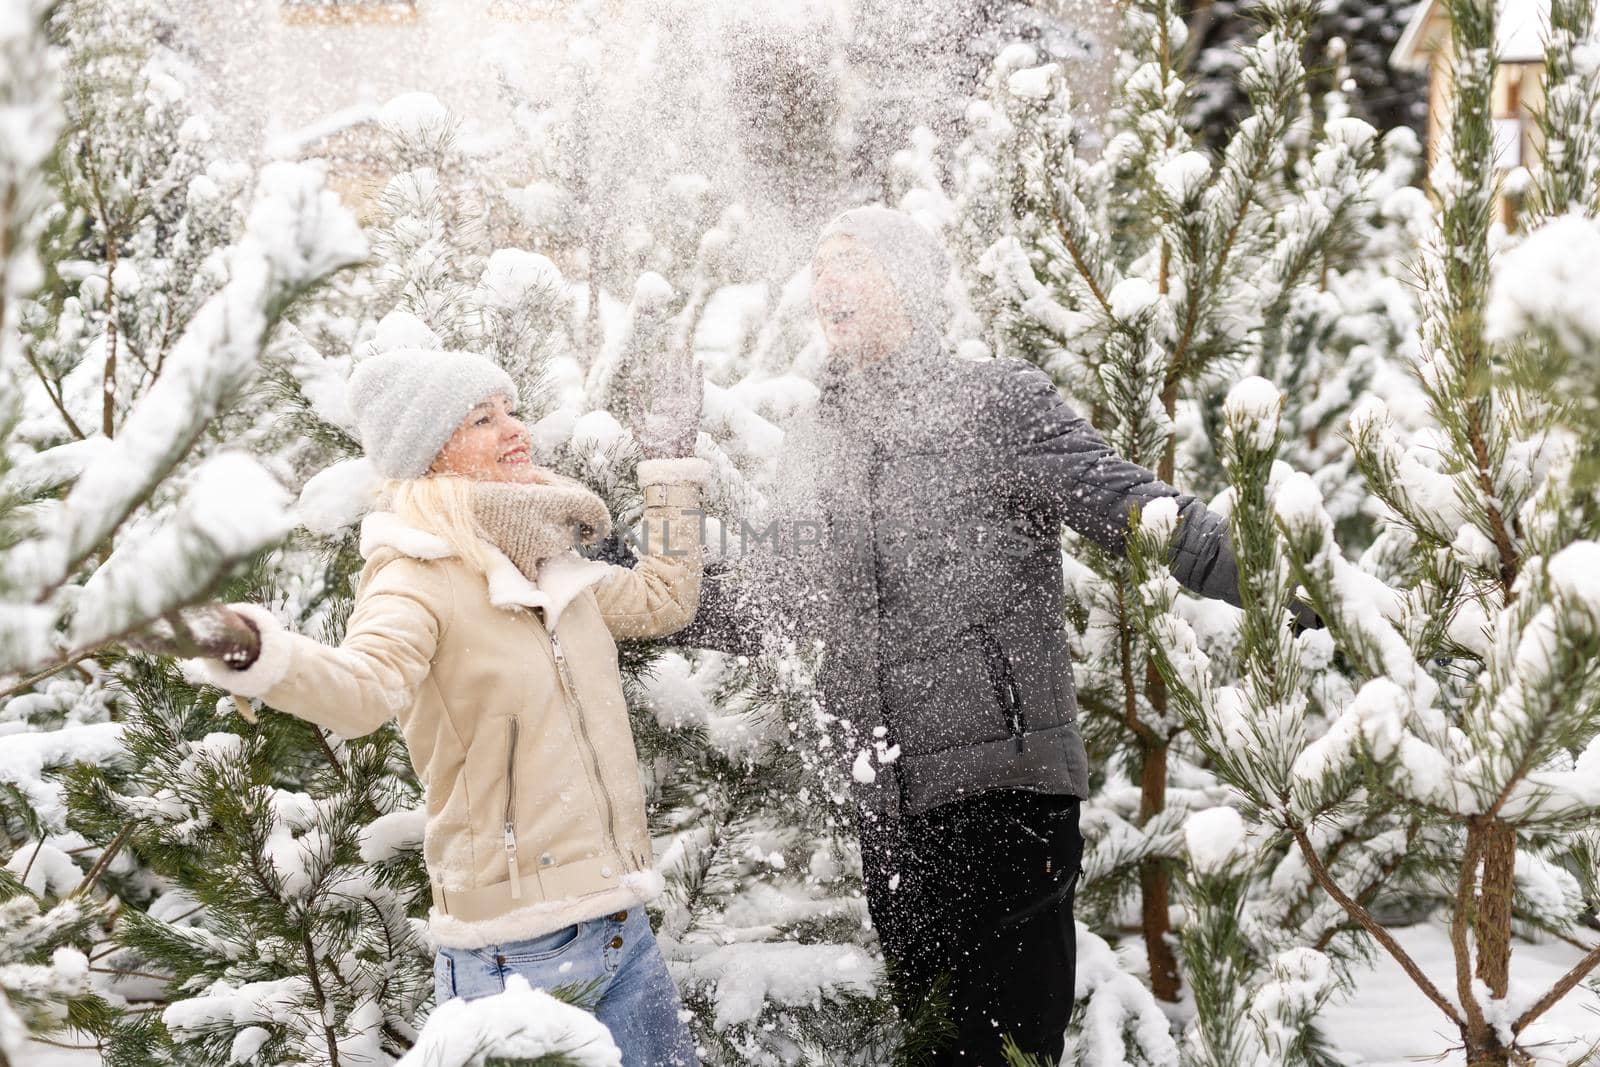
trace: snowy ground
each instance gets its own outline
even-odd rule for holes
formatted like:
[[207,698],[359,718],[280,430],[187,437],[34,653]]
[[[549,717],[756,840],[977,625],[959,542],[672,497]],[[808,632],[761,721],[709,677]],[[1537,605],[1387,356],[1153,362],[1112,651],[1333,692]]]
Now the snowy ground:
[[[1336,1046],[1348,1054],[1351,1067],[1417,1067],[1422,1064],[1457,1067],[1465,1062],[1459,1054],[1441,1056],[1454,1043],[1440,1014],[1409,981],[1398,967],[1386,958],[1360,983],[1354,997],[1327,1013],[1326,1031]],[[1536,1049],[1541,1064],[1558,1065],[1600,1063],[1600,1059],[1583,1054],[1600,1039],[1600,999],[1580,988],[1549,1012],[1529,1036],[1534,1043],[1547,1042]],[[1543,991],[1581,954],[1573,947],[1559,944],[1531,945],[1518,942],[1513,953],[1513,979]],[[1446,984],[1452,971],[1449,943],[1441,926],[1418,926],[1399,931],[1399,941],[1431,978]],[[101,1062],[96,1054],[34,1045],[16,1067],[96,1067]]]
[[[1415,1067],[1420,1061],[1454,1067],[1465,1063],[1461,1054],[1438,1058],[1455,1042],[1441,1013],[1422,995],[1386,954],[1367,980],[1360,981],[1354,997],[1328,1013],[1325,1031],[1338,1047],[1349,1053],[1352,1063],[1372,1067]],[[1583,1054],[1600,1039],[1600,998],[1579,987],[1533,1025],[1528,1036],[1542,1064],[1592,1064],[1600,1061]],[[1518,942],[1513,949],[1512,982],[1541,995],[1582,953],[1565,943],[1531,945]],[[1398,930],[1398,941],[1435,983],[1448,990],[1454,987],[1452,957],[1446,933],[1441,926],[1427,925]]]

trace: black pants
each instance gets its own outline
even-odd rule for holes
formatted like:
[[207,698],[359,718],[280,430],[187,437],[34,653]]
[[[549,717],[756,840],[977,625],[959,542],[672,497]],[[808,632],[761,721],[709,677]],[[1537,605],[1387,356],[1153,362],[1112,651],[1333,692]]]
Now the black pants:
[[1072,904],[1083,851],[1077,799],[1008,790],[991,792],[944,805],[907,820],[892,833],[863,827],[862,852],[869,911],[890,968],[896,1004],[909,1020],[926,1011],[929,992],[943,986],[955,1040],[927,1061],[935,1065],[1003,1065],[1002,1035],[1009,1034],[1022,1050],[1053,1066],[1060,1058],[1074,997],[1075,939]]

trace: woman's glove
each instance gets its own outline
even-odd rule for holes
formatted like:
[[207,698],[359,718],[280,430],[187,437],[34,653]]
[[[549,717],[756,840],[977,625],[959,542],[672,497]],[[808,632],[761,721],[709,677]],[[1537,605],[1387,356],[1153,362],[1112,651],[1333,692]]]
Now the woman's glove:
[[243,614],[224,604],[212,603],[181,609],[167,614],[144,631],[129,638],[126,644],[147,652],[184,658],[216,658],[235,670],[244,670],[255,662],[260,652],[261,638],[256,625]]
[[682,458],[694,455],[703,405],[703,372],[691,352],[685,347],[669,352],[654,362],[647,380],[641,383],[641,390],[648,389],[649,405],[638,400],[630,405],[630,430],[646,459]]

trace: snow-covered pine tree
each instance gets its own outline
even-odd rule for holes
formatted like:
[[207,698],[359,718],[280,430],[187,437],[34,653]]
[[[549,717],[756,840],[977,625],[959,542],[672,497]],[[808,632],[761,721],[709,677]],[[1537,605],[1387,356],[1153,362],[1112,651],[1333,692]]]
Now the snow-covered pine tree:
[[[1339,521],[1360,541],[1371,538],[1370,518],[1359,512],[1360,496],[1340,490],[1352,483],[1350,458],[1335,432],[1342,414],[1375,376],[1386,389],[1396,372],[1387,357],[1402,349],[1415,329],[1411,298],[1400,264],[1417,243],[1431,213],[1424,194],[1414,186],[1421,146],[1406,128],[1397,128],[1383,137],[1382,172],[1367,176],[1364,194],[1319,253],[1315,285],[1301,285],[1290,298],[1277,334],[1262,343],[1262,372],[1287,384],[1285,420],[1300,430],[1286,435],[1286,454],[1299,465],[1315,470]],[[1040,108],[1025,80],[1013,91],[1009,76],[1034,65],[1039,56],[1026,47],[1004,50],[985,84],[983,97],[968,108],[968,135],[955,149],[948,195],[937,143],[927,131],[917,131],[913,147],[896,155],[900,205],[946,227],[975,318],[959,324],[953,335],[967,344],[976,336],[991,350],[1040,359],[1015,325],[1019,320],[1056,318],[1056,333],[1070,334],[1075,327],[1050,311],[1047,290],[1009,283],[991,253],[997,239],[1015,230],[1014,207],[1024,196],[1021,154],[1038,140],[1057,104]],[[1180,464],[1193,484],[1215,487],[1225,482],[1208,441],[1220,429],[1218,385],[1211,383],[1180,429]],[[1353,100],[1347,89],[1335,88],[1306,103],[1301,125],[1326,128],[1351,117]],[[1070,143],[1084,162],[1092,162],[1109,131],[1086,126],[1075,103],[1071,125],[1052,135]],[[1285,155],[1284,184],[1301,186],[1319,179],[1310,173],[1314,158],[1300,138]],[[1337,65],[1343,52],[1331,46],[1327,61]]]
[[456,144],[461,123],[431,94],[413,91],[390,100],[380,114],[397,168],[378,198],[379,220],[373,235],[373,251],[380,268],[380,287],[376,295],[380,307],[406,311],[426,325],[447,348],[462,348],[472,326],[468,305],[475,279],[481,274],[486,253],[482,206],[468,196],[467,164]]
[[[0,976],[0,1066],[20,1067],[30,1035],[44,1035],[58,1028],[77,1004],[80,1016],[90,993],[84,948],[95,939],[103,914],[97,898],[29,890],[30,862],[39,851],[17,863],[22,844],[42,841],[46,833],[36,804],[43,790],[30,790],[21,772],[34,770],[22,738],[11,737],[0,778],[0,851],[8,861],[0,871]],[[13,117],[13,132],[0,147],[0,382],[15,383],[23,372],[24,354],[19,323],[24,302],[41,282],[42,270],[36,250],[52,193],[43,176],[63,122],[57,78],[60,56],[50,45],[46,32],[47,3],[16,4],[0,29],[0,100]],[[12,437],[23,415],[20,388],[0,390],[0,478],[10,483],[13,463],[21,457]],[[38,493],[12,490],[0,495],[0,544],[10,545],[27,535],[31,523],[28,511]],[[0,585],[0,650],[11,646],[27,609],[11,600],[11,590]],[[30,722],[7,715],[6,734],[19,734]],[[59,762],[58,754],[38,753],[38,771]]]
[[185,58],[163,43],[175,27],[154,5],[133,0],[110,3],[63,2],[51,22],[68,58],[66,87],[68,134],[57,155],[62,200],[53,214],[48,257],[57,269],[26,326],[35,335],[34,356],[73,439],[97,428],[106,438],[116,435],[115,421],[159,374],[183,326],[222,283],[215,255],[240,234],[251,168],[221,154],[212,141],[214,112],[201,90],[204,83]]
[[982,81],[996,54],[1009,44],[1024,42],[1044,60],[1072,64],[1097,57],[1100,46],[1095,35],[1099,26],[1116,21],[1089,9],[1063,10],[1063,5],[1015,0],[949,0],[937,18],[929,18],[921,5],[907,0],[861,0],[850,8],[848,37],[843,46],[853,85],[846,102],[847,140],[856,187],[869,199],[891,199],[893,171],[886,165],[914,128],[928,128],[941,141],[959,137],[964,103]]
[[432,995],[426,950],[405,911],[418,892],[415,872],[385,861],[421,835],[413,809],[420,801],[395,735],[387,730],[344,744],[297,720],[266,714],[258,724],[242,725],[229,702],[185,681],[168,665],[129,662],[120,673],[132,711],[122,737],[137,771],[112,791],[83,776],[75,805],[83,821],[104,831],[117,823],[158,877],[159,891],[147,909],[124,908],[109,967],[141,977],[140,998],[166,1003],[128,1017],[108,1035],[107,1062],[116,1064],[229,1063],[267,1054],[277,1062],[307,1063],[400,1056],[414,1041],[417,1008]]
[[1596,14],[1592,6],[1577,0],[1552,0],[1550,7],[1550,29],[1544,63],[1544,100],[1537,117],[1542,153],[1534,172],[1533,194],[1524,206],[1523,219],[1530,229],[1570,211],[1593,215],[1600,211],[1600,83],[1596,82],[1593,53],[1587,47],[1596,37]]
[[[159,615],[205,592],[232,566],[275,536],[278,493],[262,470],[236,454],[211,456],[214,420],[241,400],[254,375],[260,351],[287,306],[330,274],[360,258],[365,246],[351,221],[311,171],[286,165],[264,171],[248,220],[241,204],[231,216],[210,199],[221,191],[197,165],[146,190],[132,179],[183,154],[173,145],[174,132],[204,125],[193,117],[178,122],[161,106],[181,99],[181,86],[152,58],[131,91],[162,93],[146,115],[161,118],[166,139],[141,126],[121,142],[107,112],[84,106],[70,112],[63,143],[79,174],[99,173],[122,190],[110,232],[132,234],[119,283],[140,274],[143,300],[85,334],[85,315],[109,290],[120,247],[97,239],[75,243],[97,224],[72,199],[95,185],[66,177],[49,187],[56,198],[47,216],[25,198],[19,202],[56,226],[44,243],[46,288],[25,302],[8,293],[6,380],[8,547],[3,576],[9,625],[0,652],[0,696],[13,697]],[[114,27],[94,20],[59,31],[72,76],[93,82],[92,68],[79,52],[96,50]],[[190,272],[157,254],[155,233],[171,234],[174,257],[203,256],[203,268]],[[198,217],[186,221],[169,187],[186,184]],[[128,390],[115,362],[139,367]],[[243,231],[231,245],[211,245],[219,228],[222,235]],[[69,383],[80,370],[92,383],[81,393]],[[84,158],[97,145],[108,153],[98,164]],[[107,418],[101,393],[107,383],[114,403]],[[170,573],[169,583],[144,582],[151,573]],[[97,87],[75,81],[80,101]],[[162,322],[161,332],[146,332],[150,314]],[[119,337],[123,360],[110,354]],[[129,73],[120,57],[113,73]]]
[[[0,764],[5,933],[0,959],[9,987],[0,1047],[17,1052],[17,1011],[42,1028],[68,1018],[84,1030],[102,1033],[113,1023],[108,1000],[90,996],[90,960],[111,912],[141,903],[149,888],[122,831],[89,836],[63,798],[63,778],[95,764],[115,778],[125,774],[117,696],[106,684],[118,656],[106,646],[184,602],[209,594],[225,574],[275,536],[282,523],[282,493],[262,468],[239,454],[216,453],[214,439],[239,433],[222,421],[245,397],[271,333],[289,304],[365,253],[360,234],[314,172],[284,164],[261,174],[251,207],[240,168],[209,158],[207,125],[181,62],[156,42],[152,10],[138,4],[91,5],[23,5],[6,13],[1,94],[17,121],[5,148],[4,295],[0,299],[0,486],[6,554],[0,566],[0,719],[12,735]],[[66,107],[56,105],[57,75],[66,87]]]
[[[227,1064],[267,1057],[286,1063],[421,1063],[432,1067],[478,1067],[488,1063],[535,1067],[605,1064],[606,1039],[595,1021],[543,994],[513,995],[502,1005],[456,1005],[431,1028],[422,1025],[433,996],[430,947],[422,930],[429,883],[421,862],[422,796],[394,725],[349,741],[287,716],[264,712],[259,723],[242,726],[213,691],[191,685],[165,665],[126,666],[121,677],[136,708],[123,740],[138,769],[114,794],[83,775],[74,804],[81,821],[132,826],[130,841],[158,874],[161,891],[146,910],[125,909],[102,968],[134,977],[121,991],[156,1003],[126,1015],[105,1033],[106,1062],[117,1066],[168,1063]],[[242,585],[227,595],[259,596],[259,588]],[[581,999],[582,989],[553,991]],[[346,594],[332,608],[349,608]]]
[[402,311],[428,328],[433,343],[476,350],[500,362],[530,395],[539,395],[541,367],[552,351],[572,344],[572,326],[567,317],[568,297],[558,271],[537,249],[493,245],[494,236],[537,234],[539,229],[504,221],[521,199],[481,153],[469,155],[461,146],[462,121],[429,92],[408,92],[387,101],[380,114],[395,170],[379,197],[373,235],[378,280],[371,307],[374,316]]
[[[1428,453],[1408,453],[1380,399],[1370,398],[1352,415],[1349,432],[1367,483],[1386,507],[1380,543],[1356,565],[1346,560],[1310,477],[1276,466],[1278,394],[1259,378],[1242,382],[1230,395],[1225,457],[1235,488],[1232,516],[1246,598],[1242,685],[1216,687],[1187,627],[1169,614],[1156,620],[1154,649],[1184,715],[1261,839],[1290,850],[1277,871],[1285,882],[1312,883],[1346,916],[1349,929],[1387,953],[1447,1019],[1471,1065],[1525,1063],[1533,1025],[1600,965],[1600,948],[1592,948],[1549,987],[1517,987],[1509,976],[1514,932],[1542,931],[1590,946],[1594,936],[1582,922],[1594,897],[1594,774],[1600,616],[1594,582],[1600,515],[1592,490],[1573,479],[1575,458],[1594,449],[1595,425],[1568,419],[1566,407],[1522,373],[1561,334],[1517,317],[1514,285],[1493,334],[1484,325],[1491,272],[1493,5],[1487,0],[1453,0],[1449,7],[1455,68],[1438,225],[1420,266],[1424,334],[1415,372],[1432,416]],[[1384,922],[1380,903],[1396,881],[1435,897],[1449,926],[1453,968],[1432,974],[1407,952]],[[1292,641],[1276,623],[1298,582],[1329,627]],[[1301,679],[1336,649],[1354,668],[1358,689],[1306,686]],[[1583,47],[1586,34],[1568,11],[1553,47]],[[1550,276],[1551,244],[1518,266]],[[1366,823],[1365,847],[1353,854],[1343,843],[1355,823]]]
[[[1303,52],[1316,6],[1297,2],[1262,3],[1263,34],[1246,49],[1242,79],[1254,106],[1216,160],[1195,144],[1185,126],[1186,81],[1177,65],[1185,27],[1170,3],[1129,5],[1124,54],[1103,154],[1086,158],[1058,66],[1028,67],[1024,53],[1002,54],[987,105],[971,112],[978,126],[958,157],[955,232],[970,265],[968,284],[989,309],[991,344],[1044,365],[1121,454],[1151,467],[1164,479],[1203,493],[1208,442],[1202,406],[1179,405],[1185,394],[1202,401],[1221,379],[1249,368],[1297,366],[1292,345],[1338,309],[1338,296],[1323,295],[1334,273],[1359,259],[1372,224],[1377,142],[1370,126],[1341,114],[1328,117],[1308,108]],[[1183,863],[1179,826],[1188,807],[1210,807],[1205,776],[1192,773],[1181,739],[1183,728],[1132,624],[1138,603],[1126,563],[1075,541],[1074,581],[1081,689],[1093,759],[1113,775],[1086,818],[1099,844],[1089,859],[1084,913],[1112,926],[1130,878],[1137,878],[1152,987],[1161,999],[1176,1000],[1181,979],[1170,935],[1171,872]],[[1305,396],[1307,436],[1352,399],[1353,385],[1338,382],[1351,342],[1321,357],[1329,393]],[[1228,609],[1194,603],[1184,608],[1224,647],[1236,638]]]
[[[1357,98],[1357,115],[1382,130],[1405,127],[1421,136],[1427,120],[1426,79],[1417,72],[1396,68],[1389,59],[1417,4],[1417,0],[1334,0],[1324,6],[1312,30],[1308,63],[1336,41],[1348,59],[1343,63],[1315,63],[1311,74],[1322,89],[1339,89],[1347,86]],[[1249,103],[1237,80],[1243,63],[1240,47],[1256,33],[1251,0],[1189,0],[1179,8],[1189,27],[1183,65],[1191,74],[1194,96],[1191,125],[1210,145],[1221,145],[1235,119],[1248,112]]]
[[872,1064],[897,1062],[904,1042],[927,1039],[927,1020],[899,1020],[880,991],[881,971],[867,945],[868,931],[859,890],[859,863],[850,840],[849,793],[822,742],[827,730],[814,686],[815,653],[775,639],[767,654],[747,661],[712,653],[664,656],[643,683],[643,706],[680,742],[671,764],[658,770],[657,831],[670,844],[659,863],[669,882],[659,932],[683,991],[709,1064]]
[[500,94],[509,104],[530,170],[526,185],[505,192],[533,240],[530,250],[540,252],[561,264],[568,274],[586,278],[584,316],[575,337],[576,348],[584,357],[579,363],[586,367],[600,348],[604,336],[601,293],[606,281],[612,236],[607,229],[620,213],[608,187],[596,178],[601,165],[597,109],[599,82],[597,43],[589,36],[595,17],[588,3],[566,8],[569,33],[555,90],[547,96],[531,94],[522,84],[521,71],[498,70]]
[[573,172],[571,140],[575,134],[558,102],[531,96],[520,87],[508,71],[496,70],[498,96],[511,110],[512,128],[520,150],[521,168],[505,192],[519,231],[527,235],[529,247],[565,263],[587,230],[574,187],[582,177]]
[[[1183,1050],[1184,1062],[1199,1064],[1319,1064],[1332,1062],[1314,1025],[1317,1015],[1362,951],[1344,932],[1345,916],[1322,898],[1293,853],[1261,829],[1255,807],[1213,786],[1210,795],[1217,806],[1189,814],[1182,829],[1188,864],[1181,881],[1187,917],[1178,937],[1195,1006]],[[1284,567],[1275,584],[1241,585],[1244,610],[1232,649],[1199,641],[1188,613],[1176,609],[1178,588],[1164,564],[1177,510],[1164,502],[1147,508],[1127,546],[1136,604],[1131,621],[1150,641],[1151,657],[1169,680],[1177,671],[1188,688],[1173,687],[1174,703],[1212,764],[1216,743],[1256,747],[1231,753],[1232,762],[1281,771],[1262,738],[1305,736],[1326,722],[1317,711],[1350,699],[1350,687],[1332,666],[1332,649],[1319,630],[1293,642],[1283,619],[1294,587]],[[1388,882],[1404,877],[1410,835],[1397,834],[1385,808],[1349,811],[1343,821],[1322,831],[1327,856],[1345,871],[1354,892],[1369,902],[1382,889],[1388,902],[1403,898]],[[1235,547],[1240,558],[1262,559],[1264,533],[1251,523],[1275,471],[1271,454],[1238,451],[1253,440],[1230,432],[1218,444],[1234,482],[1228,499]],[[1230,431],[1241,416],[1266,403],[1276,415],[1280,394],[1262,378],[1251,376],[1230,390],[1226,406]],[[1188,693],[1201,681],[1213,695],[1204,729],[1196,729]],[[1249,699],[1268,709],[1252,729],[1242,725],[1239,705]],[[1213,772],[1231,785],[1226,767]],[[1238,660],[1218,671],[1219,660]]]
[[[676,137],[689,132],[680,119],[699,104],[706,73],[670,32],[673,15],[665,8],[645,14],[640,40],[619,41],[605,34],[606,14],[598,0],[566,5],[552,22],[561,55],[554,75],[527,67],[521,59],[502,59],[496,69],[502,96],[511,106],[519,137],[505,139],[500,149],[527,184],[503,192],[526,224],[530,250],[550,256],[570,278],[583,279],[580,320],[574,338],[581,368],[588,369],[612,333],[605,317],[610,296],[629,291],[643,272],[658,272],[683,293],[682,277],[693,271],[702,235],[715,226],[726,203],[714,182],[703,173],[706,147],[680,144]],[[642,153],[637,130],[651,130],[650,152]],[[666,32],[653,19],[669,24]]]
[[[1554,0],[1550,8],[1550,32],[1544,64],[1544,101],[1538,112],[1539,139],[1543,147],[1528,195],[1520,207],[1521,228],[1543,231],[1507,254],[1495,277],[1499,320],[1490,329],[1509,334],[1533,331],[1543,338],[1517,370],[1528,387],[1568,399],[1573,417],[1590,426],[1600,426],[1600,396],[1593,355],[1600,345],[1572,310],[1583,307],[1583,268],[1553,272],[1550,265],[1586,263],[1592,244],[1592,220],[1600,211],[1600,84],[1594,64],[1597,23],[1593,7],[1574,0]],[[1600,455],[1583,454],[1575,460],[1573,478],[1582,485],[1600,481]]]
[[[174,608],[205,595],[223,574],[274,540],[285,529],[280,489],[258,465],[237,453],[219,453],[193,469],[185,468],[212,422],[226,412],[251,382],[271,330],[290,303],[332,273],[359,260],[366,246],[353,221],[305,167],[269,166],[260,175],[255,202],[240,238],[210,261],[227,279],[185,322],[171,326],[177,336],[153,380],[124,414],[113,409],[112,437],[103,433],[38,454],[14,479],[70,486],[60,500],[38,505],[30,529],[7,554],[3,581],[16,623],[0,656],[3,692],[15,692],[55,669],[80,660]],[[52,391],[45,374],[27,385],[13,367],[9,396]],[[140,526],[139,538],[118,539],[133,523]],[[95,350],[108,340],[102,335],[85,342]],[[153,584],[151,574],[166,574],[170,580]]]
[[[302,288],[349,261],[351,230],[335,227],[317,242],[296,233],[271,238],[262,218],[253,233],[224,253],[245,222],[236,167],[208,164],[197,154],[206,140],[206,120],[189,109],[182,66],[151,40],[127,31],[156,28],[145,6],[133,3],[106,8],[61,5],[50,24],[64,56],[69,100],[45,251],[50,266],[43,289],[17,313],[21,365],[10,367],[25,409],[14,431],[37,449],[62,447],[29,460],[14,478],[58,491],[84,468],[102,467],[117,487],[104,509],[79,492],[59,506],[63,517],[84,513],[82,531],[70,522],[12,552],[10,583],[33,588],[36,636],[51,632],[71,611],[60,591],[80,584],[79,564],[112,552],[112,536],[146,501],[162,504],[157,485],[190,454],[202,429],[237,395],[271,322]],[[131,622],[110,611],[99,621],[92,596],[81,618],[78,652],[27,648],[20,635],[0,652],[0,670],[18,670],[88,651],[104,622]],[[202,345],[232,340],[234,364],[224,358],[190,383],[177,373],[141,423],[129,424],[138,401],[153,391],[174,359],[181,368],[200,359]],[[235,265],[231,298],[262,308],[258,321],[226,322],[214,300]],[[291,171],[280,171],[274,198],[307,198],[304,214],[331,210]],[[90,584],[99,596],[126,599],[136,593],[116,586],[117,568],[107,568]],[[173,405],[172,425],[151,436],[161,405]],[[223,568],[213,560],[193,576],[201,586]],[[122,606],[147,619],[154,604]],[[214,543],[209,554],[233,556]]]

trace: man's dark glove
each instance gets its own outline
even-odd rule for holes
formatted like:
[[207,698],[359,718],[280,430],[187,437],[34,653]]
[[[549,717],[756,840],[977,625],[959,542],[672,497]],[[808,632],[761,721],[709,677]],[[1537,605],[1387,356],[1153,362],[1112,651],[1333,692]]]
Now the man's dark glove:
[[1291,633],[1296,636],[1308,629],[1325,629],[1325,624],[1321,617],[1308,605],[1297,597],[1292,597],[1289,606],[1292,618],[1291,623]]

